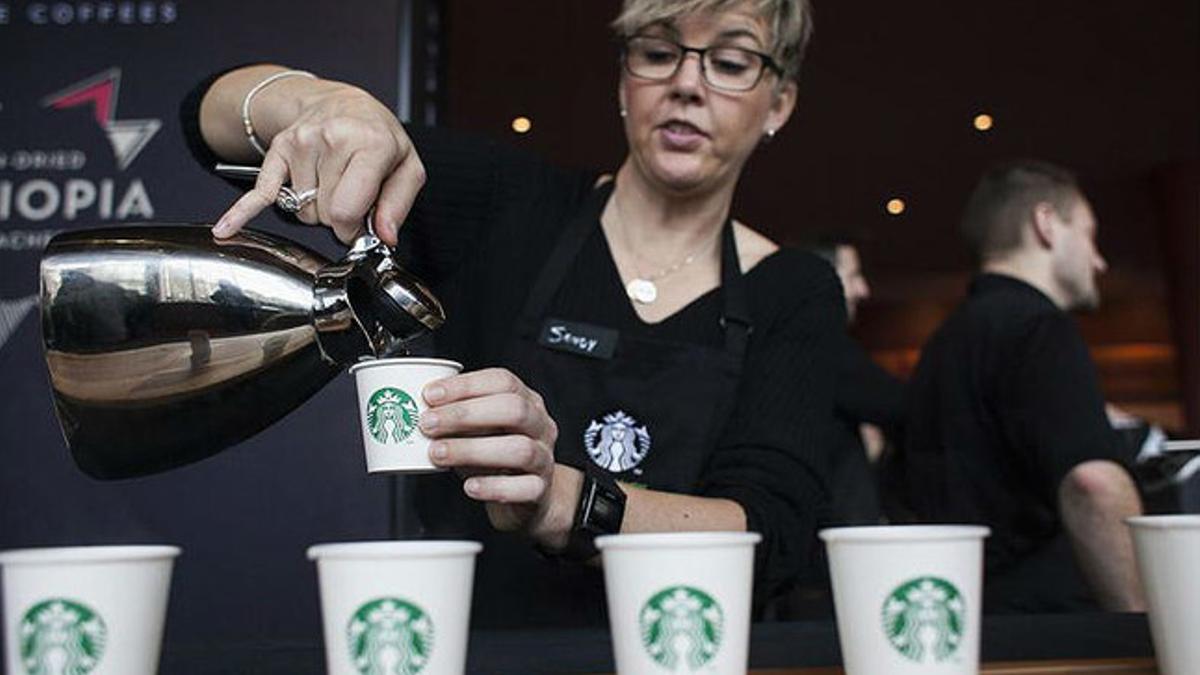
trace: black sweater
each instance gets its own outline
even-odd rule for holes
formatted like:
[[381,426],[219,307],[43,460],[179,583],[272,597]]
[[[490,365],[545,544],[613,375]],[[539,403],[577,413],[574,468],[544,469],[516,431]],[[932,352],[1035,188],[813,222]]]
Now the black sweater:
[[[731,499],[745,508],[749,529],[763,534],[757,557],[756,588],[760,599],[786,587],[811,560],[817,524],[827,508],[828,449],[833,417],[834,343],[846,323],[840,287],[831,267],[811,254],[783,248],[745,273],[753,326],[738,399],[718,445],[690,494]],[[597,174],[559,169],[504,146],[431,129],[410,129],[429,178],[401,231],[399,252],[407,266],[432,287],[448,310],[449,320],[435,335],[437,355],[461,361],[467,370],[499,365],[522,305],[562,228],[592,188]],[[482,508],[466,499],[451,474],[416,480],[417,508],[428,536],[484,539],[486,548],[478,564],[473,622],[476,626],[557,625],[599,622],[603,613],[580,607],[603,602],[601,580],[596,569],[571,570],[540,559],[528,544],[488,532]],[[632,309],[598,224],[551,305],[551,311],[632,334],[718,346],[724,337],[719,325],[720,289],[712,290],[662,322],[647,325]],[[184,120],[192,149],[210,167],[214,159],[200,141],[194,115],[185,103]],[[563,601],[556,586],[591,587]],[[522,582],[538,587],[516,591]]]
[[[833,344],[845,324],[840,287],[829,265],[806,253],[784,249],[766,258],[745,274],[754,331],[749,344],[737,404],[700,480],[689,493],[736,500],[746,511],[749,529],[763,534],[757,576],[760,595],[779,591],[809,561],[816,527],[828,499],[826,488],[827,457],[832,424]],[[401,235],[408,264],[437,288],[452,316],[436,337],[440,354],[460,360],[472,368],[498,364],[528,292],[563,227],[591,189],[596,175],[562,170],[496,144],[474,142],[438,131],[413,129],[413,137],[430,176]],[[550,313],[612,327],[625,334],[719,346],[724,338],[719,323],[721,292],[716,288],[658,324],[643,323],[630,304],[601,230],[598,224],[552,303]],[[490,584],[486,553],[479,572],[481,591]]]

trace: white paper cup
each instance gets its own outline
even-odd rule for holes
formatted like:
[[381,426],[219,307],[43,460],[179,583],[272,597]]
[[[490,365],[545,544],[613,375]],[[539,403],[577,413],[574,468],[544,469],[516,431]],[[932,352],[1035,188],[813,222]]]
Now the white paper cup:
[[349,372],[355,376],[359,402],[359,424],[362,430],[368,472],[428,473],[443,470],[431,463],[428,454],[430,439],[422,433],[418,425],[420,417],[428,409],[421,392],[428,382],[460,373],[462,365],[454,361],[428,358],[389,358],[363,361],[352,366]]
[[12,550],[0,553],[3,582],[5,647],[8,673],[76,673],[80,675],[152,675],[157,672],[173,562],[181,549],[171,546],[92,546]]
[[483,545],[469,541],[383,541],[315,545],[308,549],[308,558],[317,562],[328,675],[358,675],[362,673],[420,673],[424,675],[461,675],[465,668],[475,559]]
[[690,532],[678,533],[610,535],[595,539],[602,554],[609,618],[618,674],[677,673],[745,674],[747,667],[754,557],[754,546],[762,539],[758,533],[732,532]]
[[920,526],[851,527],[824,530],[819,534],[827,546],[838,631],[844,666],[848,675],[973,674],[979,671],[979,645],[984,538],[990,533],[987,527],[971,526],[930,525]]
[[1146,595],[1150,625],[1159,667],[1164,675],[1193,675],[1200,672],[1200,641],[1195,633],[1200,623],[1200,552],[1200,516],[1196,515],[1135,516],[1126,520],[1131,529],[1141,582]]

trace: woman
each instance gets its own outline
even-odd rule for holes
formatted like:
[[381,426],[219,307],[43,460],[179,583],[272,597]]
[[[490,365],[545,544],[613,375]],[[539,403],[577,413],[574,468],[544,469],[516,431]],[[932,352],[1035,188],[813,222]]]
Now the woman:
[[[305,223],[329,225],[346,243],[359,233],[371,208],[380,238],[399,247],[408,265],[435,287],[452,316],[435,337],[439,354],[464,361],[469,372],[430,385],[423,393],[431,408],[420,426],[437,439],[430,457],[466,477],[459,486],[450,474],[420,482],[416,504],[430,534],[484,538],[474,609],[476,625],[595,623],[602,617],[602,587],[596,567],[553,559],[588,560],[595,533],[685,530],[752,530],[762,532],[757,574],[760,597],[787,584],[808,560],[818,513],[825,503],[824,450],[832,420],[830,345],[844,323],[839,288],[830,268],[808,255],[785,250],[728,215],[739,174],[755,147],[785,124],[796,102],[795,76],[810,28],[805,0],[628,0],[614,25],[623,42],[623,70],[617,94],[630,152],[611,182],[550,167],[518,153],[401,125],[385,107],[360,89],[263,66],[245,67],[218,78],[200,104],[199,126],[206,144],[223,159],[254,159],[253,144],[268,145],[257,185],[227,211],[213,228],[218,237],[230,236],[276,199],[285,184],[296,194],[316,190],[296,216]],[[490,532],[522,531],[535,545]]]

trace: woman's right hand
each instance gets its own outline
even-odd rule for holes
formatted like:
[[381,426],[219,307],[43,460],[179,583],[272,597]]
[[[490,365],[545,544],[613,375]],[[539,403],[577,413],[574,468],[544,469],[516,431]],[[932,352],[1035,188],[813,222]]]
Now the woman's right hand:
[[452,376],[428,384],[422,393],[430,408],[420,416],[421,431],[437,441],[431,445],[430,458],[436,466],[458,470],[466,479],[463,488],[467,496],[485,504],[490,523],[499,531],[523,531],[545,547],[554,550],[564,548],[573,520],[582,478],[578,471],[556,463],[554,453],[558,429],[541,396],[508,369],[492,368]]
[[289,185],[296,193],[317,187],[317,198],[296,214],[302,222],[330,226],[341,241],[348,244],[363,232],[368,213],[374,208],[375,233],[386,243],[395,246],[397,233],[425,179],[424,167],[403,127],[389,109],[365,91],[339,82],[317,81],[298,102],[301,110],[296,120],[273,137],[254,188],[235,202],[214,225],[214,234],[221,238],[231,236],[262,210],[274,204],[282,186]]

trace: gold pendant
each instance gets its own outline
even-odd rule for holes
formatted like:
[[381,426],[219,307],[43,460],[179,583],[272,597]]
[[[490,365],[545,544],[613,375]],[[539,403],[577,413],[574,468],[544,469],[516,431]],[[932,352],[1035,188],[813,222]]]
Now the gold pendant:
[[652,304],[657,298],[658,292],[655,284],[649,280],[639,278],[635,278],[626,283],[626,290],[629,297],[636,302],[642,304]]

